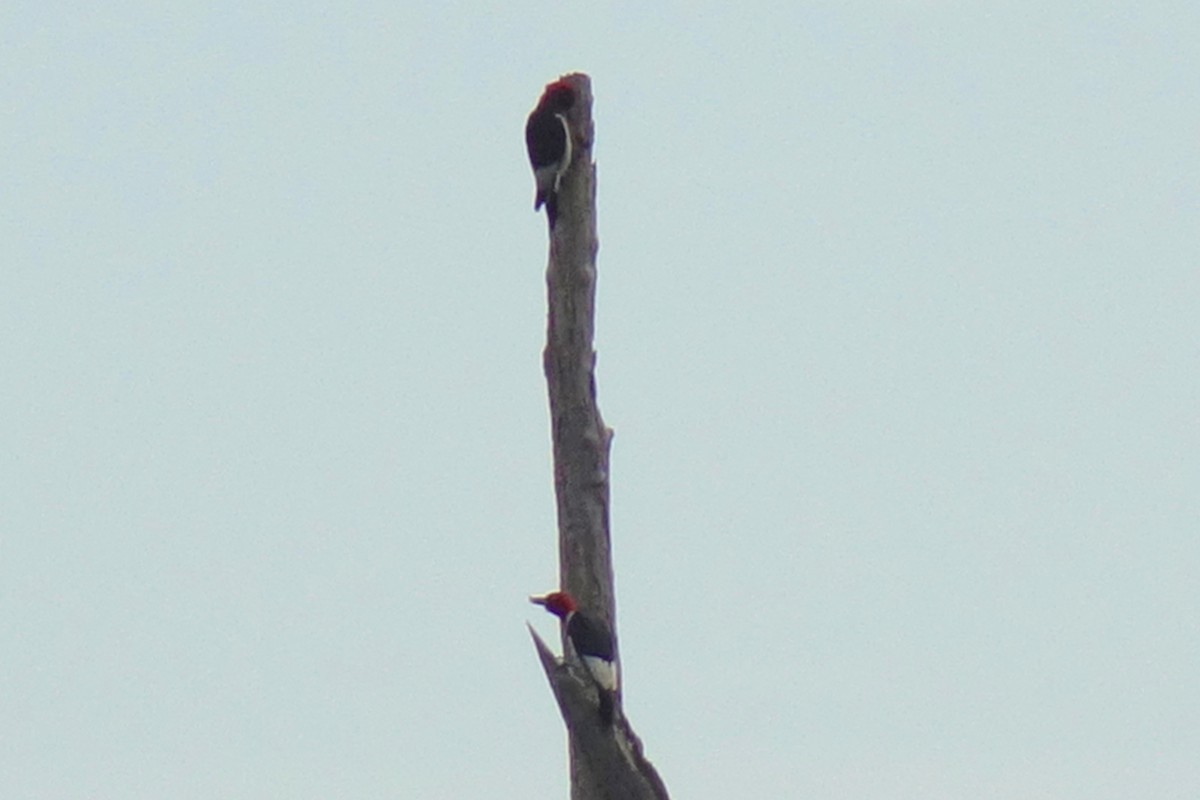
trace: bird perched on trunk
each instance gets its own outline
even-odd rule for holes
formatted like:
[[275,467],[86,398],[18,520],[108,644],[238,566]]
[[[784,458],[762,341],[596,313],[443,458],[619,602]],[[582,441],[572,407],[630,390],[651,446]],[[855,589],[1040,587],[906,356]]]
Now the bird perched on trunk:
[[545,205],[549,224],[552,229],[557,217],[557,195],[563,176],[571,163],[572,155],[572,138],[566,114],[574,105],[576,98],[576,91],[564,81],[558,81],[547,86],[538,104],[528,117],[525,130],[527,148],[536,183],[535,211]]
[[543,606],[561,619],[566,634],[566,638],[578,661],[595,684],[599,694],[599,711],[601,719],[605,724],[611,724],[614,716],[615,697],[618,685],[614,638],[610,629],[601,619],[580,611],[574,598],[566,591],[555,591],[543,596],[530,596],[530,602]]

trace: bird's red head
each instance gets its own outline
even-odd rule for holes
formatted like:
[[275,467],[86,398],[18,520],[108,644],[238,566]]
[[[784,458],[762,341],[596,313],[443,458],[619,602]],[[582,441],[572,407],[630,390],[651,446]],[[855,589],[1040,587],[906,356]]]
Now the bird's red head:
[[555,591],[543,596],[535,596],[530,598],[530,602],[543,606],[550,612],[561,618],[565,618],[569,614],[577,610],[576,600],[566,591]]
[[561,80],[547,85],[540,101],[539,105],[554,111],[563,112],[568,110],[574,105],[576,94],[574,88],[565,81]]

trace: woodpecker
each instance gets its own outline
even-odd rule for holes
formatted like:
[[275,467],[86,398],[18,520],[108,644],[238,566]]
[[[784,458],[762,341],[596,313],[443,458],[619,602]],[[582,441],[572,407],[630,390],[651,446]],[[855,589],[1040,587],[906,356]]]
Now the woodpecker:
[[602,722],[612,724],[614,714],[614,701],[618,686],[614,639],[609,627],[600,619],[579,611],[575,600],[567,591],[555,591],[543,596],[530,596],[530,602],[543,606],[561,619],[566,633],[566,637],[576,657],[596,685],[599,697],[599,711]]
[[572,155],[572,139],[565,113],[575,104],[576,91],[564,81],[558,81],[547,86],[538,104],[528,117],[525,130],[527,148],[536,183],[535,211],[545,204],[549,224],[552,229],[557,217],[557,195],[562,178],[571,163]]

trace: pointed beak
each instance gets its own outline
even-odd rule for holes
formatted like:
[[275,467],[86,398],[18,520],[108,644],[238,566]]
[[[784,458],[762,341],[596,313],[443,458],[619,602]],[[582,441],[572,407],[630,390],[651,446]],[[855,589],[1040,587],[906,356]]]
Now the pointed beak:
[[546,596],[530,596],[529,600],[532,604],[539,605],[545,607],[547,600]]

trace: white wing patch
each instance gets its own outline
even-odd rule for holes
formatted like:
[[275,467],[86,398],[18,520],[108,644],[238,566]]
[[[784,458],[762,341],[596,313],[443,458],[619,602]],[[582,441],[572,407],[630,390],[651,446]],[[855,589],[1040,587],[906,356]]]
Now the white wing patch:
[[617,688],[617,670],[613,663],[594,656],[583,656],[582,660],[595,681],[604,689],[611,692],[615,692]]
[[556,166],[553,189],[556,194],[559,191],[561,180],[571,163],[573,154],[572,142],[570,128],[565,115],[561,114],[556,114],[556,118],[559,120],[563,127],[565,138],[565,146],[564,155],[561,162]]

